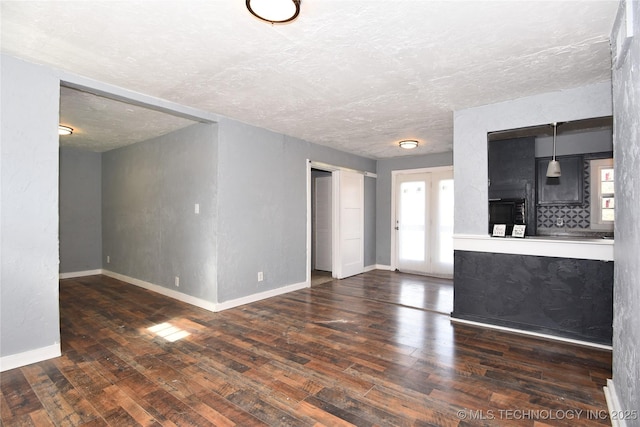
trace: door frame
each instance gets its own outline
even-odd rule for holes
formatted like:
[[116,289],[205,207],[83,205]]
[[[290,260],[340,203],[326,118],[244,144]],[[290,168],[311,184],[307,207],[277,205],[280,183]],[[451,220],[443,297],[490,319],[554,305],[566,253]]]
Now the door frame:
[[[365,177],[377,178],[377,174],[371,172],[358,170],[306,159],[306,169],[307,215],[307,226],[306,249],[307,254],[306,259],[306,282],[309,287],[311,283],[312,247],[312,193],[311,189],[312,183],[311,170],[316,169],[326,171],[332,173],[336,171],[343,171],[359,173]],[[335,188],[332,181],[332,209],[334,212],[339,203],[339,194],[333,189]],[[334,237],[332,239],[332,247],[334,255],[336,254],[336,246],[338,243]],[[334,217],[332,225],[332,236],[334,236],[337,225]],[[336,268],[334,261],[333,270]],[[364,256],[364,248],[363,250],[363,258]]]
[[392,177],[391,188],[392,192],[391,199],[391,222],[390,226],[391,238],[391,271],[396,271],[398,264],[397,241],[397,234],[395,228],[397,213],[397,193],[396,189],[397,185],[397,176],[399,175],[425,173],[434,173],[446,171],[450,171],[453,172],[453,165],[448,166],[441,166],[413,169],[393,170],[391,171]]

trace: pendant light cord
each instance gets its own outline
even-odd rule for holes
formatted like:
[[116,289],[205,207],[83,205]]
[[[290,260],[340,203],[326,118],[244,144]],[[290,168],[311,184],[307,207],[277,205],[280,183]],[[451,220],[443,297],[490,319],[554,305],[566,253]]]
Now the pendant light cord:
[[553,161],[557,160],[556,159],[556,134],[557,124],[555,121],[553,124],[554,133],[553,134]]

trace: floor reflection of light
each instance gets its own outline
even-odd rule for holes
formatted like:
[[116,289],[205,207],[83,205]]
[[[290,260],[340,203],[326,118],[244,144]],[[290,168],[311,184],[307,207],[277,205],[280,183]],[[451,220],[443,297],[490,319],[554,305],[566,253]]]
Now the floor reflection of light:
[[421,284],[418,285],[409,283],[409,284],[403,282],[400,286],[400,299],[399,303],[403,305],[414,306],[423,304],[424,298],[424,294],[425,290],[423,285]]
[[455,366],[455,361],[456,357],[455,350],[456,343],[455,338],[455,330],[449,319],[443,316],[437,319],[432,330],[435,344],[437,342],[436,352],[441,363],[450,366]]
[[425,324],[426,326],[425,311],[402,307],[397,307],[397,324],[396,341],[401,344],[417,348],[422,348],[424,344]]
[[158,324],[146,329],[151,332],[167,340],[167,341],[174,342],[190,335],[189,333],[166,322],[164,323]]
[[438,311],[449,314],[453,309],[453,286],[449,287],[450,288],[440,287],[437,292],[434,298],[434,304]]

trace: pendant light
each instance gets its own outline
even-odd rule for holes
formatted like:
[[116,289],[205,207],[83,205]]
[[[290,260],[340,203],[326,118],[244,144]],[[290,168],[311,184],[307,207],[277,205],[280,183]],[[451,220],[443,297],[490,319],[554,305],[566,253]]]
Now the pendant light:
[[286,23],[294,20],[298,15],[300,11],[300,6],[301,0],[246,0],[246,6],[250,13],[261,20],[274,24]]
[[546,174],[546,177],[561,177],[561,170],[560,163],[556,159],[556,139],[557,123],[554,122],[553,124],[553,159],[549,162]]

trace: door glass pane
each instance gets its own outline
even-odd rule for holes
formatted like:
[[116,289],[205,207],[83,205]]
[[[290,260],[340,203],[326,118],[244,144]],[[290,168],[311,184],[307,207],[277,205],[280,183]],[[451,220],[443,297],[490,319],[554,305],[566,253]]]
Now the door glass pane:
[[399,226],[399,258],[403,260],[420,261],[425,260],[425,181],[417,181],[415,182],[403,182],[400,186],[400,195]]
[[453,178],[439,181],[438,217],[439,229],[439,248],[438,253],[440,262],[446,264],[453,264],[453,229],[454,203]]

